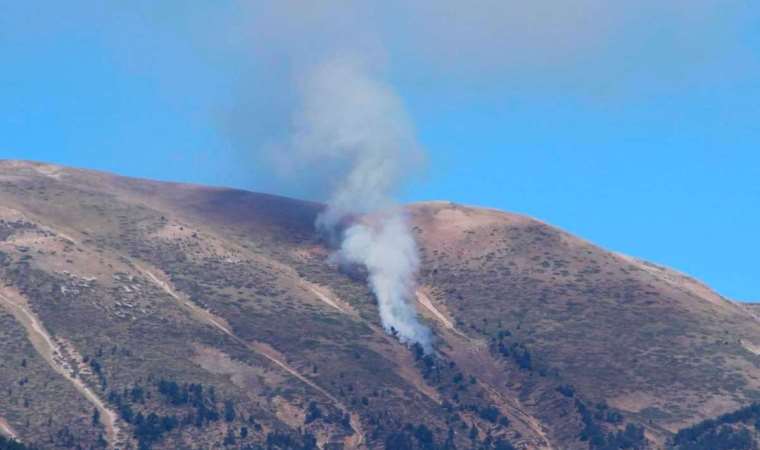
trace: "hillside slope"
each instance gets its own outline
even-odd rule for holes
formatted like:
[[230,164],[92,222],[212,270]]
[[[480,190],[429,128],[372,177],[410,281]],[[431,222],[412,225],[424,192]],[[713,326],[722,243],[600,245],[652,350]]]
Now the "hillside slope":
[[0,433],[40,448],[491,448],[568,449],[607,448],[664,448],[677,430],[760,399],[760,320],[756,311],[721,297],[695,280],[674,271],[604,250],[528,217],[446,203],[415,204],[407,208],[423,255],[417,306],[436,334],[436,355],[427,356],[385,334],[361,271],[343,272],[329,262],[330,250],[312,228],[321,205],[250,192],[148,181],[28,162],[0,161],[0,380],[7,394],[0,397]]

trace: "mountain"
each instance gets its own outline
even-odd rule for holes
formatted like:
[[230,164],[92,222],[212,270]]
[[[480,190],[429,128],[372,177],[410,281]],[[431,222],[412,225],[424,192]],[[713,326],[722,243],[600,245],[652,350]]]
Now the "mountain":
[[[524,449],[703,448],[708,438],[758,440],[751,403],[760,399],[760,311],[722,297],[696,280],[672,270],[603,249],[542,222],[524,216],[442,202],[411,204],[407,209],[421,253],[417,308],[435,335],[435,352],[426,355],[419,346],[407,347],[383,331],[364,271],[336,267],[329,257],[331,249],[312,227],[323,205],[237,190],[148,181],[30,162],[1,161],[0,170],[0,433],[31,448],[130,448],[179,449],[202,448],[362,449],[447,448]],[[749,407],[748,411],[695,426],[705,420]]]

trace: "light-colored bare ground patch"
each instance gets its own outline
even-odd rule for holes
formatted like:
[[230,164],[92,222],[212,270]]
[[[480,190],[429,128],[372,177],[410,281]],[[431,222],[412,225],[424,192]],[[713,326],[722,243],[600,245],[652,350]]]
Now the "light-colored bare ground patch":
[[18,439],[18,435],[15,431],[10,425],[4,418],[0,417],[0,434],[4,435],[13,439]]
[[700,420],[710,419],[730,411],[733,411],[745,405],[724,397],[713,397],[705,400],[701,407],[694,411],[698,417],[698,420],[681,421],[661,424],[664,428],[674,433],[683,428],[693,425]]
[[[462,208],[452,206],[450,207],[437,208],[431,211],[424,210],[427,214],[421,216],[420,220],[428,224],[424,227],[427,232],[422,238],[433,248],[438,248],[462,241],[462,238],[469,232],[473,232],[479,228],[493,224],[495,219],[492,215],[478,211],[473,211]],[[470,247],[468,251],[476,251],[475,247]]]
[[215,257],[222,258],[225,262],[236,263],[242,262],[241,251],[233,246],[228,245],[223,241],[218,239],[214,236],[183,223],[175,222],[170,222],[151,234],[150,237],[167,241],[180,241],[191,242],[196,253],[194,256],[201,258]]
[[22,238],[13,236],[5,242],[0,242],[0,250],[10,253],[17,252],[19,246],[27,248],[25,254],[31,255],[36,266],[49,272],[64,273],[82,279],[107,279],[113,271],[108,269],[107,263],[101,262],[103,258],[86,251],[75,251],[65,252],[66,246],[58,237]]
[[61,239],[64,239],[72,243],[76,242],[71,236],[63,232],[59,229],[56,229],[42,224],[40,221],[16,208],[14,208],[8,205],[0,205],[0,219],[12,222],[15,221],[23,221],[33,223],[41,230],[51,233]]
[[508,225],[522,226],[538,222],[527,217],[488,209],[473,208],[457,205],[447,202],[429,202],[412,205],[410,209],[413,219],[413,225],[426,231],[418,237],[426,248],[433,249],[451,251],[460,256],[482,254],[490,251],[495,239],[490,237],[490,230]]
[[5,241],[0,241],[0,250],[10,253],[23,253],[32,256],[35,265],[50,272],[60,273],[78,278],[82,281],[109,280],[114,271],[120,270],[127,271],[126,267],[112,255],[107,253],[95,253],[67,237],[63,237],[58,231],[48,228],[45,231],[33,230],[14,234]]
[[615,408],[626,412],[637,413],[647,408],[658,406],[660,403],[657,397],[649,393],[643,392],[632,392],[609,399],[608,400],[608,404]]
[[246,390],[248,394],[261,392],[267,386],[276,387],[284,381],[284,377],[279,373],[259,367],[251,366],[239,361],[231,359],[228,355],[214,348],[197,344],[195,346],[196,353],[193,358],[193,361],[205,370],[213,374],[229,376],[231,382],[240,388]]
[[16,291],[8,287],[2,287],[0,291],[0,305],[6,308],[25,329],[29,338],[35,349],[51,367],[54,370],[65,378],[92,404],[98,409],[106,429],[106,437],[110,448],[115,448],[119,445],[121,431],[118,425],[116,413],[106,406],[96,393],[79,378],[71,365],[62,363],[65,359],[65,352],[72,352],[71,348],[65,349],[52,338],[39,320],[29,307],[25,299]]
[[22,220],[26,220],[24,215],[18,210],[10,207],[6,205],[0,205],[0,219],[12,222]]
[[36,168],[37,172],[45,176],[56,179],[56,180],[61,179],[64,174],[64,172],[58,167],[47,165],[41,165]]
[[197,235],[197,231],[186,225],[175,222],[171,222],[166,224],[161,228],[153,233],[151,237],[153,237],[161,239],[174,240],[193,237],[194,234]]
[[305,411],[289,402],[283,398],[278,396],[273,400],[276,416],[283,422],[295,430],[303,427],[305,420]]
[[748,351],[754,354],[760,356],[760,345],[752,344],[754,343],[744,340],[740,340],[741,345]]
[[59,179],[64,175],[64,170],[62,167],[50,164],[37,163],[28,161],[8,160],[2,160],[0,164],[4,169],[10,169],[15,172],[19,171],[26,172],[33,172],[48,177]]
[[320,260],[324,260],[328,258],[329,254],[328,250],[323,246],[315,245],[310,246],[297,248],[291,251],[291,254],[296,258],[302,261],[310,261],[316,259]]

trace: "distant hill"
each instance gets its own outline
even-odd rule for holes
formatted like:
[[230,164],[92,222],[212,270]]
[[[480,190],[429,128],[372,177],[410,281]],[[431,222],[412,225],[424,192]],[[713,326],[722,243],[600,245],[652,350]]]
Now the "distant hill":
[[360,270],[341,270],[329,260],[330,249],[312,227],[323,205],[244,191],[148,181],[30,162],[1,161],[0,172],[0,434],[39,449],[91,448],[372,449],[546,449],[699,448],[711,439],[742,439],[759,442],[752,409],[738,420],[685,430],[677,441],[675,432],[760,401],[760,309],[724,298],[696,280],[672,270],[603,249],[536,220],[523,216],[443,202],[412,204],[407,208],[422,255],[417,307],[435,334],[435,355],[405,346],[382,331],[376,305]]

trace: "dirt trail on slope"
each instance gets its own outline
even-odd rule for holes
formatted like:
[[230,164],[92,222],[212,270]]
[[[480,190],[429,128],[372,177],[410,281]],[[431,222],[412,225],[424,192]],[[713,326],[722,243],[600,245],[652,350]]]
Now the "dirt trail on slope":
[[26,330],[29,339],[36,350],[51,367],[55,371],[64,377],[92,404],[97,408],[106,429],[106,437],[110,448],[116,448],[120,430],[117,424],[117,416],[115,412],[108,408],[104,402],[79,378],[75,377],[74,372],[64,365],[62,359],[62,352],[33,312],[28,307],[25,300],[17,293],[8,288],[1,288],[0,293],[0,301]]
[[364,444],[364,433],[362,429],[358,414],[352,412],[341,402],[335,397],[325,390],[307,378],[289,365],[284,360],[284,356],[267,344],[260,342],[249,344],[247,346],[305,384],[311,387],[329,399],[342,410],[348,412],[350,416],[350,423],[355,432],[354,435],[346,439],[346,445],[350,448],[358,449]]
[[327,288],[314,284],[302,279],[299,279],[306,289],[317,297],[319,300],[342,313],[357,316],[356,311],[354,311],[351,305],[339,298]]
[[309,290],[317,296],[321,301],[334,308],[341,312],[345,313],[346,311],[342,308],[336,303],[332,301],[329,297],[315,287],[310,287]]
[[174,290],[167,280],[165,281],[150,270],[136,263],[134,265],[143,275],[147,276],[150,280],[178,302],[184,308],[189,311],[192,317],[221,331],[225,334],[231,337],[236,338],[229,325],[225,320],[198,306],[183,295]]
[[452,322],[441,312],[436,308],[429,297],[421,290],[417,290],[416,295],[417,301],[421,304],[440,322],[447,328],[451,330],[456,331],[454,326]]
[[439,322],[447,329],[459,337],[471,342],[471,343],[476,344],[476,342],[457,329],[451,321],[436,307],[431,299],[421,288],[416,291],[416,300]]
[[248,343],[234,334],[228,324],[223,319],[204,309],[199,307],[174,290],[167,282],[163,281],[152,272],[142,266],[136,265],[139,270],[183,306],[190,311],[194,318],[200,321],[216,328],[240,344],[263,356],[270,361],[304,383],[310,386],[327,397],[334,402],[339,403],[337,399],[289,366],[284,362],[282,356],[271,347],[262,343]]
[[514,403],[507,399],[493,387],[489,384],[479,381],[479,383],[489,394],[492,400],[496,400],[500,409],[504,412],[510,412],[509,416],[520,421],[525,426],[538,438],[538,441],[529,442],[529,445],[538,450],[554,450],[551,445],[551,441],[543,429],[542,425],[539,420],[524,410],[518,399],[514,399]]
[[10,425],[4,418],[0,417],[0,434],[4,435],[13,439],[18,439],[18,435],[17,434]]
[[284,362],[284,356],[282,355],[269,345],[261,342],[256,342],[247,346],[251,348],[287,372],[294,377],[318,391],[335,403],[340,404],[339,400],[320,387],[315,384],[297,371]]
[[219,330],[240,344],[262,356],[287,373],[312,388],[326,397],[342,410],[350,414],[350,423],[356,434],[347,439],[346,444],[351,448],[357,449],[362,447],[364,442],[364,436],[358,414],[352,412],[341,402],[335,397],[286,363],[283,356],[269,345],[260,342],[252,343],[247,342],[235,335],[225,320],[198,306],[178,292],[166,281],[162,280],[158,275],[138,264],[134,264],[137,269],[189,311],[194,318]]

